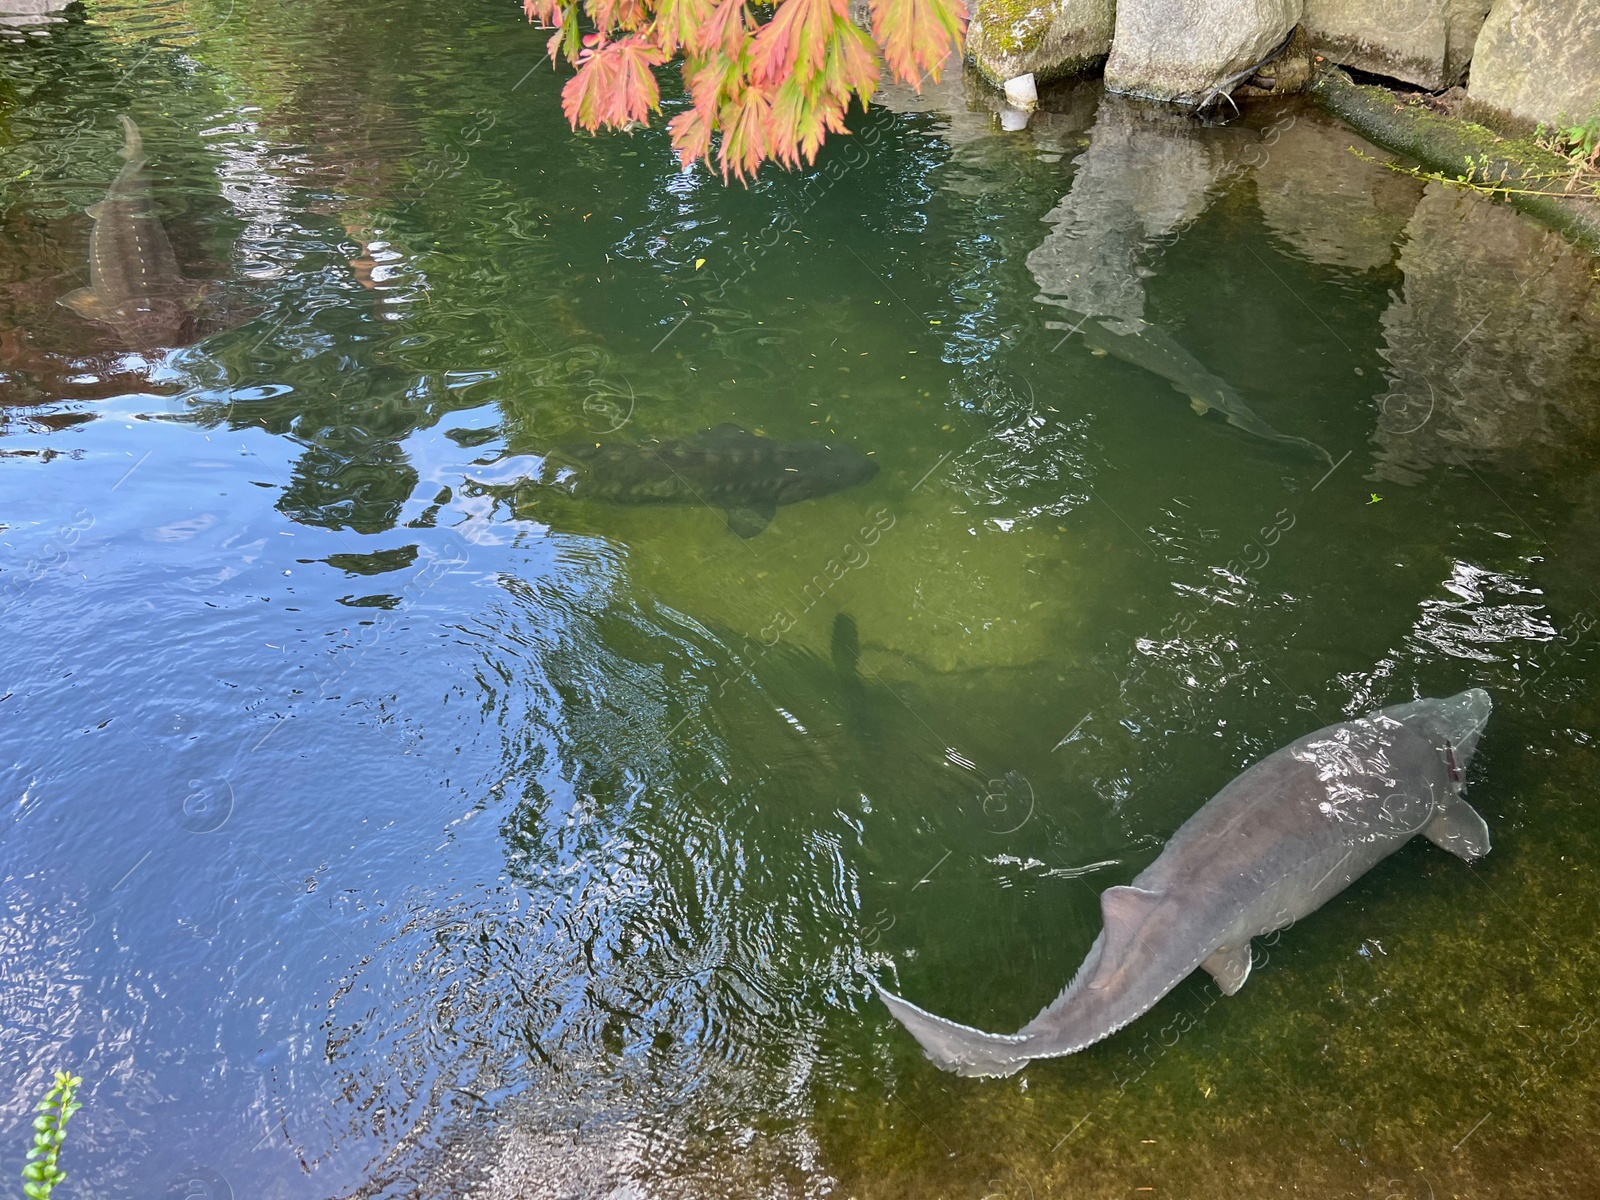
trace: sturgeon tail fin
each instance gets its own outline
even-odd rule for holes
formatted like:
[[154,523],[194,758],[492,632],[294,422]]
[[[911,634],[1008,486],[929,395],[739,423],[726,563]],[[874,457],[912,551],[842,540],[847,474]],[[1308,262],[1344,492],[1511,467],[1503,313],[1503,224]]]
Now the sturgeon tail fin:
[[996,1077],[1013,1075],[1032,1059],[1027,1047],[1035,1038],[1022,1034],[1005,1035],[989,1033],[935,1016],[874,984],[882,1001],[921,1045],[929,1059],[942,1068],[967,1077]]
[[125,143],[119,155],[130,161],[142,157],[142,136],[135,122],[128,115],[122,115],[120,119],[125,133]]

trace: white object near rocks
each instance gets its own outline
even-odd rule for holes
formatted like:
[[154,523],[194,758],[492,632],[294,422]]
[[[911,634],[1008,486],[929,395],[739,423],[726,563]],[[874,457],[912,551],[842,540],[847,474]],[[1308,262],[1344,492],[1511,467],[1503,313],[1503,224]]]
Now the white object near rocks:
[[999,109],[1000,125],[1005,132],[1018,132],[1027,129],[1032,116],[1032,112],[1009,107]]
[[1106,68],[1106,84],[1111,91],[1186,105],[1197,105],[1255,63],[1259,63],[1285,42],[1303,14],[1303,0],[1118,0],[1113,46]]
[[1436,90],[1460,83],[1473,53],[1474,44],[1490,7],[1490,0],[1304,0],[1304,24],[1315,51],[1336,63]]
[[1037,107],[1038,98],[1035,77],[1031,72],[1005,81],[1003,90],[1008,103],[1011,107],[1025,111],[1031,111]]
[[1469,109],[1487,110],[1491,115],[1517,125],[1552,124],[1564,116],[1576,123],[1600,113],[1600,0],[1565,0],[1560,4],[1543,0],[1496,0],[1476,42],[1469,86]]

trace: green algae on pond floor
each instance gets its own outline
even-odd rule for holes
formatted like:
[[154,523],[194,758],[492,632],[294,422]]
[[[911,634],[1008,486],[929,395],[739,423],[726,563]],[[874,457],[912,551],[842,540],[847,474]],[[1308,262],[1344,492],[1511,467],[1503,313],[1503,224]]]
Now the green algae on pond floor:
[[931,487],[903,498],[869,489],[812,503],[805,514],[781,513],[772,527],[747,544],[730,537],[720,513],[706,509],[647,508],[585,513],[580,525],[639,548],[628,556],[630,580],[639,593],[727,633],[744,658],[761,655],[781,641],[826,657],[835,618],[849,613],[860,632],[864,670],[893,679],[911,672],[943,672],[1028,667],[1045,663],[1074,668],[1083,651],[1063,653],[1063,645],[1082,645],[1079,571],[1072,564],[1085,551],[1058,528],[1003,529]]

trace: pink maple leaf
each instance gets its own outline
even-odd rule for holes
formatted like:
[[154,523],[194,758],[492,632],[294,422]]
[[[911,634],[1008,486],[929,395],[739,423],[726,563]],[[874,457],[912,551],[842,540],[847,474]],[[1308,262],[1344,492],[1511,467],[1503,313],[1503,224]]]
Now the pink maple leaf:
[[939,80],[942,67],[965,30],[967,15],[965,0],[871,0],[873,35],[882,46],[885,59],[894,77],[920,90],[924,77]]
[[710,118],[698,109],[693,108],[677,114],[668,124],[673,146],[682,167],[686,169],[698,160],[709,160],[711,139],[713,130]]
[[698,32],[710,16],[716,0],[657,0],[652,28],[656,44],[669,56],[675,54],[680,47],[691,47],[697,44]]
[[666,57],[645,36],[634,34],[613,42],[604,42],[596,35],[586,36],[585,41],[598,43],[585,50],[578,70],[562,89],[563,111],[574,128],[593,130],[604,126],[619,127],[631,121],[646,121],[651,112],[659,109],[659,87],[652,68],[664,62]]
[[774,86],[797,74],[804,84],[821,68],[828,46],[839,20],[848,20],[846,0],[781,0],[773,18],[759,29],[752,41],[750,60],[750,78],[760,84]]

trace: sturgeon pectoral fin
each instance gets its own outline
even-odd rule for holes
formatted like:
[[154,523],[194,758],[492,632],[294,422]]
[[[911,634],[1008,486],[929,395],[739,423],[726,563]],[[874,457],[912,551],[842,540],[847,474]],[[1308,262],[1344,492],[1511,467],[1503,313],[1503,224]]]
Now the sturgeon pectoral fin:
[[90,287],[76,289],[59,298],[59,303],[71,309],[86,319],[97,321],[107,321],[113,316],[112,310],[106,306],[96,292]]
[[102,201],[90,205],[85,209],[85,213],[92,219],[97,221],[100,220],[104,212],[104,202]]
[[727,523],[730,530],[742,538],[749,539],[758,535],[766,529],[776,514],[776,504],[733,507],[727,510]]
[[1249,976],[1252,964],[1251,944],[1247,939],[1240,947],[1221,947],[1201,964],[1213,977],[1224,995],[1232,996],[1239,991]]
[[874,984],[880,997],[891,1012],[922,1046],[928,1058],[940,1067],[965,1076],[1008,1076],[1023,1068],[1030,1059],[1025,1047],[1034,1039],[1022,1034],[1004,1035],[985,1032],[935,1016]]
[[1486,855],[1490,849],[1490,834],[1484,818],[1463,799],[1454,798],[1441,806],[1441,810],[1422,830],[1423,835],[1436,845],[1469,862]]
[[1193,411],[1198,415],[1205,416],[1210,410],[1211,406],[1204,400],[1195,396],[1190,396],[1190,405]]

